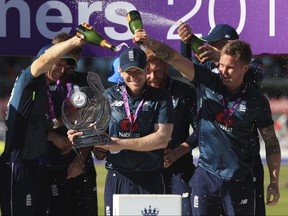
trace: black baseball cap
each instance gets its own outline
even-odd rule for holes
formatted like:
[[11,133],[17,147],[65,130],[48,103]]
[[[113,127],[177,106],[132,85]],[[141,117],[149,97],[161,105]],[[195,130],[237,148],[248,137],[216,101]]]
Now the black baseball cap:
[[207,36],[201,38],[203,41],[208,42],[214,42],[218,41],[222,39],[225,39],[234,40],[239,38],[239,36],[235,29],[229,25],[227,24],[220,24],[218,25],[217,25],[209,32]]
[[143,70],[146,66],[147,62],[146,58],[147,59],[145,52],[139,48],[133,47],[132,47],[123,51],[120,56],[120,67],[122,70],[124,72],[131,68],[137,68],[141,70]]

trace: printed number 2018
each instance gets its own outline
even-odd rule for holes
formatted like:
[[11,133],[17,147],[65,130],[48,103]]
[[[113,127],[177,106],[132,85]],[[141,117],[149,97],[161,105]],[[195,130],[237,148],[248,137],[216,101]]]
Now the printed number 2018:
[[[239,33],[243,30],[246,19],[246,0],[239,0],[240,4],[240,18],[238,26],[236,30]],[[183,22],[185,22],[192,18],[199,10],[202,4],[202,0],[195,0],[195,4],[193,8],[185,15],[179,19]],[[215,22],[214,9],[215,11],[215,0],[209,0],[208,7],[208,18],[211,30],[216,25]],[[170,28],[167,33],[167,39],[180,39],[179,35],[178,35],[176,30],[178,27],[178,23],[174,23]],[[168,5],[173,5],[175,0],[168,0]],[[193,33],[201,38],[202,34]],[[235,2],[232,3],[235,4]]]

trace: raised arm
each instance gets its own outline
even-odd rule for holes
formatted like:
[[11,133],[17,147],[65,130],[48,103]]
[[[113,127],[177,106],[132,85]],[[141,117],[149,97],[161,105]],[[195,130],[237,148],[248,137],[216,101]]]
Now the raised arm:
[[72,38],[52,46],[43,54],[32,63],[31,68],[31,72],[34,77],[37,77],[45,73],[50,70],[51,67],[55,64],[66,54],[78,46],[81,46],[86,42],[80,38],[76,36],[72,37]]
[[176,68],[184,77],[191,81],[194,79],[194,64],[188,59],[184,57],[178,52],[164,43],[160,42],[149,37],[145,31],[144,29],[140,30],[140,29],[135,32],[133,40],[134,43],[142,42],[144,45],[148,47],[155,53],[156,57],[169,64]]
[[279,182],[279,176],[281,161],[281,152],[278,139],[277,138],[275,132],[274,126],[272,124],[270,127],[264,128],[259,129],[260,132],[265,143],[266,154],[266,158],[269,171],[270,179],[270,183],[267,188],[267,193],[266,204],[269,205],[275,205],[278,201],[280,197],[279,188],[278,186]]

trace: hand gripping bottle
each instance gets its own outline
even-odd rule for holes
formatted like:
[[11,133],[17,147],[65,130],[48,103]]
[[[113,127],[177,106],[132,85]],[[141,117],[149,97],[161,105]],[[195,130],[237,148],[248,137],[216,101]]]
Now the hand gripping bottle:
[[104,47],[114,51],[116,51],[116,47],[107,41],[98,33],[93,29],[93,27],[86,23],[83,23],[77,27],[76,31],[76,35],[84,40],[89,43],[94,45]]
[[[189,38],[188,44],[190,45],[191,49],[199,61],[202,62],[202,61],[199,56],[203,51],[204,53],[204,50],[198,50],[199,47],[204,45],[204,42],[199,38],[193,34],[192,35],[190,39]],[[184,23],[180,20],[176,22],[178,23],[179,27],[180,26]]]
[[133,10],[128,13],[127,18],[130,30],[132,33],[133,35],[137,29],[143,29],[143,25],[140,13],[136,10]]
[[187,43],[189,43],[192,50],[199,61],[202,62],[202,61],[199,56],[203,51],[204,53],[204,50],[198,50],[199,47],[204,45],[204,42],[199,38],[193,34],[189,40],[189,42]]
[[[137,29],[143,29],[143,25],[140,13],[136,10],[134,10],[130,11],[127,15],[127,18],[130,30],[132,33],[133,35]],[[138,44],[143,51],[147,50],[146,49],[146,47],[144,47],[142,42],[138,43]]]

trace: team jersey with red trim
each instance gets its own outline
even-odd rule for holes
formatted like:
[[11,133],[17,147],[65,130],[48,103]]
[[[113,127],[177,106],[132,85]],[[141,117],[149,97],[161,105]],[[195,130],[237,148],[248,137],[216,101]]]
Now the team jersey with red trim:
[[248,84],[243,83],[241,91],[235,95],[229,95],[225,87],[222,83],[219,75],[212,72],[204,66],[199,65],[195,65],[195,81],[200,83],[199,89],[202,91],[202,105],[200,114],[199,135],[199,145],[200,155],[198,165],[222,179],[242,181],[251,170],[253,163],[253,158],[257,151],[255,139],[254,129],[266,127],[273,125],[273,121],[269,104],[267,98],[256,89]]
[[[109,125],[109,133],[112,137],[116,137],[124,139],[143,137],[152,133],[155,132],[154,125],[158,123],[166,124],[167,123],[173,123],[173,108],[171,96],[168,90],[162,89],[157,89],[146,85],[142,96],[138,98],[133,98],[128,95],[130,111],[133,119],[135,116],[136,111],[141,101],[143,100],[143,104],[139,110],[135,124],[134,124],[132,128],[126,113],[123,98],[123,90],[126,86],[114,86],[106,90],[104,95],[106,96],[110,103],[112,111],[112,116]],[[121,171],[134,172],[141,171],[152,171],[159,170],[163,165],[163,149],[151,151],[139,151],[123,150],[119,152],[112,152],[107,154],[106,169],[115,169]]]

